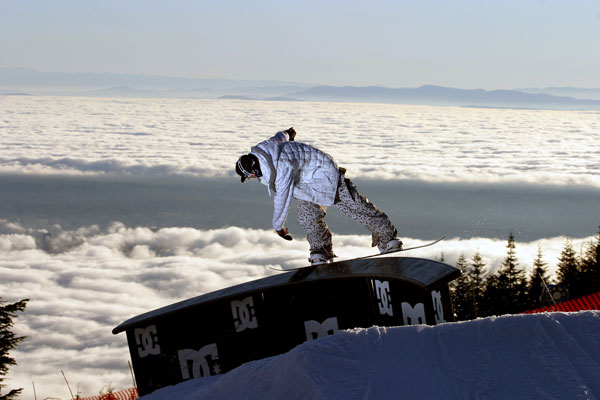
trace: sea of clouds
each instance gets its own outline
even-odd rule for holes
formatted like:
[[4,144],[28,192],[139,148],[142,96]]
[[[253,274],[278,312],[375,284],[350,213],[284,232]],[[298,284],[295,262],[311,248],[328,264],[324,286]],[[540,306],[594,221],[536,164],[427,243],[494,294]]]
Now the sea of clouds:
[[186,174],[197,176],[232,176],[232,161],[255,143],[293,125],[298,132],[298,139],[328,151],[355,176],[376,179],[412,179],[439,182],[516,182],[589,185],[600,188],[600,150],[598,145],[600,132],[600,111],[582,111],[516,110],[350,103],[284,102],[158,99],[94,99],[58,97],[3,96],[0,100],[0,173],[131,174],[135,175]]
[[[505,110],[372,104],[149,99],[98,99],[60,97],[0,96],[0,295],[5,302],[31,298],[27,311],[18,318],[16,332],[29,337],[12,354],[19,363],[8,375],[8,387],[25,387],[24,398],[33,398],[32,381],[39,397],[70,398],[60,370],[64,371],[73,388],[88,396],[110,386],[119,389],[131,386],[125,335],[112,335],[111,329],[130,317],[174,302],[276,273],[269,266],[305,266],[309,247],[296,226],[292,243],[283,241],[270,230],[270,202],[262,185],[240,185],[232,170],[233,162],[252,145],[289,126],[297,127],[298,139],[316,145],[333,155],[353,179],[362,180],[369,196],[394,216],[406,244],[419,245],[442,233],[448,238],[436,246],[410,252],[413,257],[443,258],[452,265],[462,253],[469,259],[478,250],[491,270],[495,270],[506,255],[506,236],[517,224],[517,254],[521,266],[529,269],[540,247],[552,273],[568,234],[578,252],[590,243],[599,223],[592,211],[600,198],[600,112],[580,111]],[[335,250],[341,259],[370,254],[370,237],[360,227],[346,228],[331,211]],[[570,226],[558,217],[570,215],[580,209]],[[395,192],[405,205],[394,205]],[[526,225],[538,227],[527,236]],[[498,213],[498,202],[507,207]]]

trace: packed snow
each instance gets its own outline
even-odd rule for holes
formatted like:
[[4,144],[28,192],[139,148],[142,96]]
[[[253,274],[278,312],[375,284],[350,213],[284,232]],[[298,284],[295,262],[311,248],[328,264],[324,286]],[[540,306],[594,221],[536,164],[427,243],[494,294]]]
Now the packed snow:
[[448,323],[436,326],[375,327],[342,331],[326,338],[306,342],[285,354],[245,364],[226,374],[192,380],[161,389],[142,397],[143,400],[260,399],[458,399],[528,399],[600,399],[600,311],[586,311],[577,313],[551,313],[494,317],[459,323]]

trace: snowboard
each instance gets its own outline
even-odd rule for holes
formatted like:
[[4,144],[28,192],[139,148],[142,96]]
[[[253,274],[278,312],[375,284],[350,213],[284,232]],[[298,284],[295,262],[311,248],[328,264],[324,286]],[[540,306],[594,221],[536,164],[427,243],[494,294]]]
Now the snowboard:
[[271,269],[278,271],[293,271],[306,268],[315,268],[321,266],[327,266],[333,264],[337,262],[358,260],[371,258],[379,256],[383,256],[407,251],[422,248],[431,246],[445,239],[445,235],[440,238],[425,244],[391,251],[383,254],[380,253],[359,257],[327,263],[315,265],[309,265],[305,266],[286,269],[274,267],[270,266]]

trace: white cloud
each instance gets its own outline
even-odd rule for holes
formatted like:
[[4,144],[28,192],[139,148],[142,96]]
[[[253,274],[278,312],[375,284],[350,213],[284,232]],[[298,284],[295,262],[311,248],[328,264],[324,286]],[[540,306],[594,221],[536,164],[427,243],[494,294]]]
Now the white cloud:
[[[291,125],[297,128],[298,140],[313,144],[330,153],[356,177],[379,179],[413,179],[440,182],[516,182],[590,185],[600,187],[598,155],[599,132],[598,111],[507,110],[350,103],[275,102],[210,100],[138,99],[124,101],[86,98],[18,97],[4,98],[0,116],[0,137],[5,145],[0,148],[0,173],[45,174],[49,173],[142,176],[178,175],[211,176],[232,176],[234,160],[256,143]],[[186,114],[185,123],[173,118]]]
[[26,235],[18,234],[12,234],[0,238],[0,251],[17,251],[27,249],[35,248],[35,242],[32,237]]

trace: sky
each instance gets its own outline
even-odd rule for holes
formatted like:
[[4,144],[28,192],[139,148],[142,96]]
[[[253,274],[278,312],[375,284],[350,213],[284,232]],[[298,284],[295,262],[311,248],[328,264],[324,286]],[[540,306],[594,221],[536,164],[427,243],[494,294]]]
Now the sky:
[[600,3],[593,0],[486,1],[464,0],[449,2],[443,0],[350,2],[346,1],[194,1],[118,0],[96,1],[61,0],[49,2],[0,0],[0,67],[27,67],[50,72],[103,72],[209,78],[272,80],[310,84],[404,87],[432,84],[470,89],[509,89],[527,87],[569,86],[589,88],[600,87],[600,46]]

